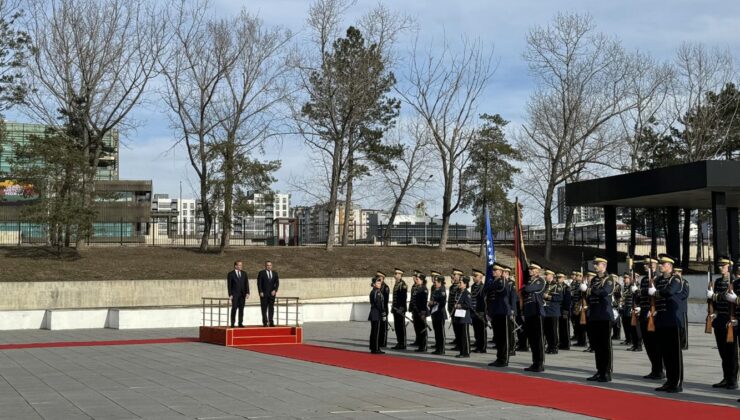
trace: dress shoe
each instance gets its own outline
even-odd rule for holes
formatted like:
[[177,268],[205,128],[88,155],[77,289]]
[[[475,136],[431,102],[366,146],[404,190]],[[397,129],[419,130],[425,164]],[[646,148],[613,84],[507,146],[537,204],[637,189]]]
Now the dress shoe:
[[426,348],[419,348],[415,350],[414,351],[414,352],[425,353],[427,352]]
[[484,350],[479,350],[478,353],[485,354],[487,353],[487,350],[483,349]]
[[469,355],[464,355],[460,354],[455,356],[457,358],[468,358],[471,356]]
[[665,384],[657,388],[655,388],[655,391],[665,391],[671,388],[673,388],[667,384]]
[[561,350],[570,350],[570,347],[563,346],[559,346],[558,349]]
[[509,354],[509,356],[516,356],[516,351],[510,351]]
[[497,360],[493,362],[488,364],[488,366],[497,367],[504,367],[508,366],[508,364],[502,361]]
[[442,351],[435,351],[430,354],[437,355],[443,355],[446,353]]
[[244,328],[244,326],[240,324],[239,326],[238,324],[238,328]]
[[712,385],[713,388],[723,388],[727,386],[727,382],[726,379],[724,379],[718,383]]
[[601,376],[601,375],[597,373],[592,376],[588,378],[587,377],[587,381],[598,381]]
[[645,379],[650,379],[654,380],[663,379],[663,376],[652,372],[649,374],[642,377]]
[[726,389],[735,390],[739,389],[738,388],[738,384],[736,383],[729,383],[726,385]]
[[471,352],[474,353],[480,353],[480,350],[476,349],[472,349]]
[[519,346],[514,350],[517,351],[525,351],[525,352],[529,351],[529,348],[525,346]]
[[406,346],[403,346],[399,344],[396,345],[391,348],[395,350],[399,350],[406,349]]
[[540,367],[532,365],[532,366],[523,369],[526,371],[533,372],[543,372],[545,371],[544,367]]
[[601,375],[597,380],[597,382],[603,382],[601,383],[607,382],[611,382],[612,380],[611,376],[609,375]]
[[665,388],[665,392],[670,393],[680,393],[683,391],[681,386],[677,387],[670,387],[666,389]]
[[384,354],[386,353],[380,350],[376,350],[378,351],[371,351],[372,354]]
[[453,351],[458,351],[461,349],[457,346],[452,347],[450,350]]

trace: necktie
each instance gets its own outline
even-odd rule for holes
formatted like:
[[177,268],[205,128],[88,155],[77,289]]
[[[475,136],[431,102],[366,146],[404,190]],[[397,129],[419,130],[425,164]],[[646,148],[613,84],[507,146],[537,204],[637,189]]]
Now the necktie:
[[268,277],[271,281],[272,276],[271,275],[271,271],[268,271]]
[[237,277],[239,280],[240,278],[240,271],[236,271]]

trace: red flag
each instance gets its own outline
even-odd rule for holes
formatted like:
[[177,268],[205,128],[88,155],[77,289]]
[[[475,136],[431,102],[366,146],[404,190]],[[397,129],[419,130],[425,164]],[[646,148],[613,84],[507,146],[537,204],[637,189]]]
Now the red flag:
[[529,264],[527,258],[523,238],[521,216],[521,209],[517,199],[515,203],[514,230],[514,249],[516,264],[516,269],[517,289],[520,289],[524,284],[526,278],[525,276],[529,277],[528,268]]

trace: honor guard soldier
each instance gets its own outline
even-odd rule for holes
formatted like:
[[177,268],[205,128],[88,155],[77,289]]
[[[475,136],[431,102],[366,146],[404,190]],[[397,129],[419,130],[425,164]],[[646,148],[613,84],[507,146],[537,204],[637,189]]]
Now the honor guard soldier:
[[557,273],[556,278],[562,290],[563,299],[561,305],[561,315],[559,319],[558,331],[559,333],[559,343],[558,348],[561,350],[570,350],[570,339],[571,335],[570,328],[570,317],[572,294],[570,285],[566,281],[566,276],[562,273]]
[[682,282],[682,290],[680,296],[680,300],[683,322],[680,330],[681,338],[681,348],[684,350],[688,350],[688,301],[690,290],[689,282],[683,278],[683,270],[679,267],[674,267],[674,275]]
[[606,272],[607,260],[602,257],[595,257],[593,261],[597,275],[592,280],[587,288],[583,283],[580,287],[581,291],[586,293],[588,304],[588,315],[587,328],[590,332],[591,347],[594,351],[597,372],[587,380],[602,382],[610,382],[612,370],[612,354],[611,335],[613,319],[612,294],[614,289],[615,279]]
[[634,294],[639,290],[633,282],[632,275],[627,271],[623,276],[623,291],[621,299],[619,303],[619,309],[623,327],[625,334],[625,341],[621,344],[632,345],[627,351],[642,351],[642,340],[638,332],[639,322],[635,322],[635,325],[632,325],[635,298]]
[[381,277],[382,284],[381,289],[386,307],[385,309],[386,317],[383,321],[381,328],[379,343],[381,348],[387,347],[387,340],[388,330],[390,329],[388,320],[386,315],[389,313],[390,297],[390,288],[385,281],[386,276],[383,272],[379,271],[375,274]]
[[429,296],[428,290],[426,284],[426,278],[424,274],[419,274],[417,277],[418,286],[412,295],[411,304],[413,307],[412,313],[415,331],[417,338],[417,347],[416,352],[426,352],[427,348],[428,336],[427,332],[428,328],[426,318],[427,318],[428,310],[427,304]]
[[682,351],[680,343],[680,330],[683,324],[682,318],[680,298],[682,286],[682,281],[673,275],[673,266],[675,261],[673,257],[664,254],[659,257],[661,274],[654,282],[654,286],[649,288],[648,294],[655,298],[655,304],[656,312],[654,321],[659,352],[664,362],[666,374],[666,382],[660,387],[656,388],[656,391],[664,391],[670,393],[682,392],[683,374],[683,366]]
[[624,272],[622,276],[622,292],[618,300],[616,297],[616,293],[614,302],[619,316],[618,321],[621,325],[626,339],[619,344],[628,345],[632,345],[632,336],[630,328],[631,314],[631,310],[632,306],[630,302],[632,299],[630,272]]
[[417,289],[421,284],[421,280],[419,276],[422,272],[418,270],[414,270],[413,280],[410,292],[409,310],[412,314],[412,321],[415,333],[415,341],[411,344],[418,347],[419,343],[420,336],[419,335],[418,324],[415,313],[419,312],[418,308],[414,308],[414,297]]
[[718,262],[721,276],[714,281],[713,289],[707,291],[707,296],[711,301],[713,308],[713,318],[712,325],[718,349],[722,363],[723,379],[718,383],[711,385],[715,388],[720,388],[737,389],[738,385],[738,356],[736,343],[728,343],[727,336],[728,331],[731,321],[730,315],[731,305],[727,298],[730,289],[730,285],[733,281],[732,277],[730,273],[733,262],[727,257],[719,257]]
[[500,265],[503,269],[503,279],[509,289],[509,306],[510,312],[507,317],[508,325],[508,333],[509,335],[508,340],[509,356],[516,356],[516,329],[517,325],[516,320],[516,316],[519,305],[516,280],[510,276],[511,268],[504,265]]
[[373,278],[371,283],[373,288],[370,294],[370,311],[368,319],[371,323],[370,346],[371,353],[376,354],[385,354],[380,348],[380,331],[382,328],[383,321],[387,319],[387,313],[385,312],[387,309],[381,290],[382,284],[382,279],[379,275]]
[[514,344],[509,342],[510,337],[509,330],[509,320],[513,313],[512,311],[510,294],[513,293],[511,287],[503,277],[504,267],[498,264],[494,264],[492,268],[493,275],[492,279],[487,280],[484,290],[484,294],[486,298],[487,315],[491,320],[496,348],[496,361],[489,363],[489,366],[500,367],[508,366],[509,358],[509,347]]
[[473,283],[470,287],[470,293],[472,305],[471,315],[475,341],[472,351],[476,353],[486,353],[487,341],[487,330],[486,307],[485,296],[483,293],[484,284],[483,283],[484,273],[476,269],[472,269]]
[[453,327],[456,329],[459,340],[459,349],[460,353],[454,357],[461,358],[468,358],[470,355],[470,349],[469,326],[472,322],[471,312],[472,306],[472,302],[470,293],[467,289],[470,279],[465,275],[458,284],[457,298],[453,308]]
[[574,346],[583,347],[587,346],[586,337],[586,330],[585,325],[582,325],[580,321],[581,317],[581,311],[585,309],[583,303],[582,293],[580,289],[580,286],[584,281],[582,272],[577,271],[573,271],[571,275],[573,280],[571,284],[571,291],[572,295],[571,300],[571,319],[573,326],[574,336],[573,338],[575,342]]
[[632,347],[628,350],[641,352],[643,348],[643,332],[640,325],[639,316],[640,309],[639,302],[639,297],[640,289],[636,280],[631,276],[631,280],[630,290],[632,295],[631,306],[632,314],[634,314],[634,326],[631,318],[630,324],[632,343]]
[[541,266],[533,261],[529,266],[529,278],[524,285],[521,290],[523,305],[524,326],[531,349],[532,353],[532,365],[526,368],[525,371],[538,372],[544,372],[544,354],[543,331],[544,303],[543,296],[546,286],[546,282],[540,275]]
[[552,270],[546,269],[545,274],[546,287],[543,295],[545,316],[543,321],[544,333],[546,341],[546,354],[558,354],[558,344],[559,332],[558,334],[559,319],[561,315],[562,289],[555,278],[555,274]]
[[[611,340],[621,340],[621,321],[619,311],[614,308],[613,316],[614,320],[612,328],[612,333]],[[613,301],[613,305],[620,302],[623,291],[622,285],[616,280],[614,284]]]
[[[451,282],[448,292],[448,296],[447,309],[451,316],[454,310],[453,306],[458,298],[458,291],[459,285],[463,271],[456,269],[452,269]],[[454,338],[451,343],[453,346],[452,350],[459,350],[460,340],[459,342],[459,337],[454,327],[454,322],[453,324],[453,330]],[[454,320],[454,317],[451,319]]]
[[430,309],[430,314],[432,321],[435,338],[435,351],[431,354],[440,355],[445,354],[445,322],[447,318],[446,306],[447,302],[447,295],[445,285],[445,278],[440,273],[432,271],[433,288],[428,305]]
[[639,287],[639,293],[637,297],[639,304],[635,309],[638,313],[639,321],[639,326],[642,336],[644,347],[651,364],[651,373],[642,377],[646,379],[662,379],[665,377],[663,371],[663,360],[659,350],[655,331],[651,331],[648,329],[651,307],[651,302],[648,290],[657,270],[657,260],[647,255],[643,261],[645,273],[640,282]]
[[392,311],[394,319],[394,325],[397,343],[392,349],[401,350],[406,349],[406,329],[405,325],[407,308],[407,298],[408,290],[407,285],[402,278],[404,271],[398,268],[394,268],[394,277],[395,281],[393,291]]

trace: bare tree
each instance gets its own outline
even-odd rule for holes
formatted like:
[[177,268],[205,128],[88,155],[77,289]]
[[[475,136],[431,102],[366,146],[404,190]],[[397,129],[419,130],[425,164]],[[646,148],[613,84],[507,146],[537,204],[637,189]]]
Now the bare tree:
[[445,251],[447,244],[451,215],[459,208],[464,191],[462,172],[468,160],[468,150],[476,130],[475,122],[477,118],[478,103],[494,73],[494,68],[492,64],[493,48],[484,47],[479,41],[464,40],[461,52],[453,52],[445,40],[441,51],[434,51],[431,47],[422,53],[415,45],[406,81],[407,88],[399,91],[404,100],[424,122],[432,139],[441,168],[441,180],[443,184],[442,207],[442,230],[439,249]]
[[204,220],[200,251],[208,251],[208,235],[213,225],[215,212],[212,206],[211,197],[214,187],[213,148],[216,130],[220,127],[222,122],[215,111],[218,90],[225,82],[228,73],[239,59],[243,45],[235,45],[232,38],[232,22],[228,20],[212,21],[207,18],[207,2],[200,2],[192,6],[181,0],[176,9],[173,20],[173,37],[169,46],[168,54],[160,59],[162,73],[166,81],[162,96],[169,109],[169,114],[173,127],[178,133],[177,144],[184,143],[192,166],[199,179],[200,210]]
[[590,164],[604,163],[615,139],[610,134],[608,125],[614,118],[633,106],[628,100],[630,65],[628,57],[619,43],[605,35],[597,32],[590,16],[573,14],[569,15],[558,14],[550,26],[532,28],[527,35],[527,47],[524,56],[537,83],[537,88],[530,98],[527,107],[527,116],[519,141],[520,151],[528,158],[521,188],[542,206],[545,225],[545,258],[550,260],[552,245],[552,206],[556,186],[569,179]]
[[[165,38],[165,26],[162,14],[152,3],[144,0],[114,0],[103,2],[92,0],[30,0],[27,30],[34,42],[34,54],[28,66],[28,71],[35,89],[28,97],[29,112],[37,119],[51,126],[60,126],[59,110],[64,118],[62,125],[75,126],[92,169],[82,175],[85,207],[91,208],[95,190],[94,180],[105,146],[103,139],[114,130],[126,127],[130,111],[140,102],[149,82],[158,74],[157,59],[163,51]],[[93,227],[89,225],[79,227],[76,241],[79,249]]]
[[393,132],[392,144],[402,147],[403,152],[400,158],[392,163],[389,168],[380,167],[376,169],[380,174],[382,179],[381,188],[391,197],[383,197],[391,203],[388,223],[388,228],[384,234],[383,241],[384,245],[389,246],[391,237],[391,229],[399,212],[407,203],[410,198],[416,198],[415,191],[420,188],[424,188],[433,176],[430,172],[429,162],[432,151],[431,137],[426,125],[423,121],[416,119],[407,122]]
[[[719,155],[726,137],[717,138],[715,128],[722,109],[706,106],[708,92],[719,93],[726,84],[734,81],[735,75],[732,56],[729,51],[716,49],[711,50],[702,44],[692,43],[684,43],[678,49],[674,64],[676,78],[671,95],[671,105],[675,118],[684,128],[684,133],[679,139],[684,160],[688,162],[713,158]],[[735,106],[735,103],[728,103],[728,106]]]
[[229,245],[232,221],[235,192],[243,196],[242,189],[267,189],[272,179],[270,172],[278,167],[276,162],[263,163],[249,158],[257,151],[263,148],[266,140],[279,134],[279,129],[285,122],[285,114],[279,107],[291,94],[288,78],[291,68],[289,60],[289,44],[293,36],[290,32],[279,28],[267,28],[259,18],[243,11],[230,23],[232,42],[239,54],[233,66],[226,69],[222,85],[215,91],[214,112],[219,125],[214,131],[216,158],[219,164],[220,188],[224,207],[222,218],[221,251]]

